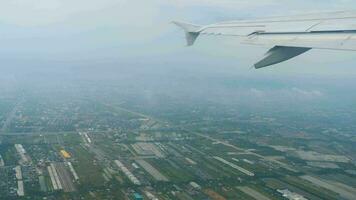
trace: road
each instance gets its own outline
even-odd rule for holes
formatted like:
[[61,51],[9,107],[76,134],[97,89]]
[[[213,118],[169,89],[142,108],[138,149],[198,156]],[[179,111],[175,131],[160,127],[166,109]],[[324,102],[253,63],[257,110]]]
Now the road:
[[24,103],[24,99],[22,98],[20,98],[13,108],[8,115],[1,129],[1,132],[3,135],[6,131],[8,127],[9,126],[16,115],[17,112],[20,106]]

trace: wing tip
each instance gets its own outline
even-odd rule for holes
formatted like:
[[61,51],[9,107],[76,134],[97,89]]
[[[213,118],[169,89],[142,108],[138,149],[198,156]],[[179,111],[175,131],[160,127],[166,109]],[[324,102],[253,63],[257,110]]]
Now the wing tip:
[[183,29],[185,31],[186,45],[187,47],[192,46],[193,46],[196,40],[200,34],[200,32],[201,26],[189,23],[182,22],[178,21],[172,21],[172,23]]
[[184,31],[189,32],[199,32],[202,26],[194,24],[181,21],[173,21],[170,23],[172,23],[183,29]]

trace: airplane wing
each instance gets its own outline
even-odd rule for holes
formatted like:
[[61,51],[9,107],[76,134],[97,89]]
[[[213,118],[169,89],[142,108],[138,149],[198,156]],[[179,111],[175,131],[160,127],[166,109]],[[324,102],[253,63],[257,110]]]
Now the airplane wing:
[[272,47],[266,54],[265,57],[254,65],[256,69],[276,64],[285,61],[302,54],[312,49],[328,49],[335,50],[356,51],[356,11],[338,12],[318,14],[308,15],[302,15],[286,17],[277,17],[253,20],[230,21],[204,26],[195,25],[178,21],[173,22],[184,30],[186,34],[187,46],[193,45],[199,35],[217,35],[241,37],[244,44],[257,45]]

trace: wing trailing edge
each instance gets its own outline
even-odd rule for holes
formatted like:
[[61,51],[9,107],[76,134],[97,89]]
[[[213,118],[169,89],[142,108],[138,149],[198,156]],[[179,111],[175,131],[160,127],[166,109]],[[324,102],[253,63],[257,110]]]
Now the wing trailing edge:
[[200,32],[201,26],[196,25],[188,23],[183,22],[173,21],[173,23],[181,28],[185,31],[185,35],[187,44],[187,46],[193,46],[196,40],[200,34]]

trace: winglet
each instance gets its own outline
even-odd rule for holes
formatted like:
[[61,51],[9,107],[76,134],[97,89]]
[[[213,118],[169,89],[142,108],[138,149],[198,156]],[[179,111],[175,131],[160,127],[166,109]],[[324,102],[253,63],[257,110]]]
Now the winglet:
[[187,44],[187,46],[191,46],[193,45],[200,34],[200,32],[201,26],[188,23],[182,22],[174,21],[171,23],[173,23],[183,29],[185,32]]

